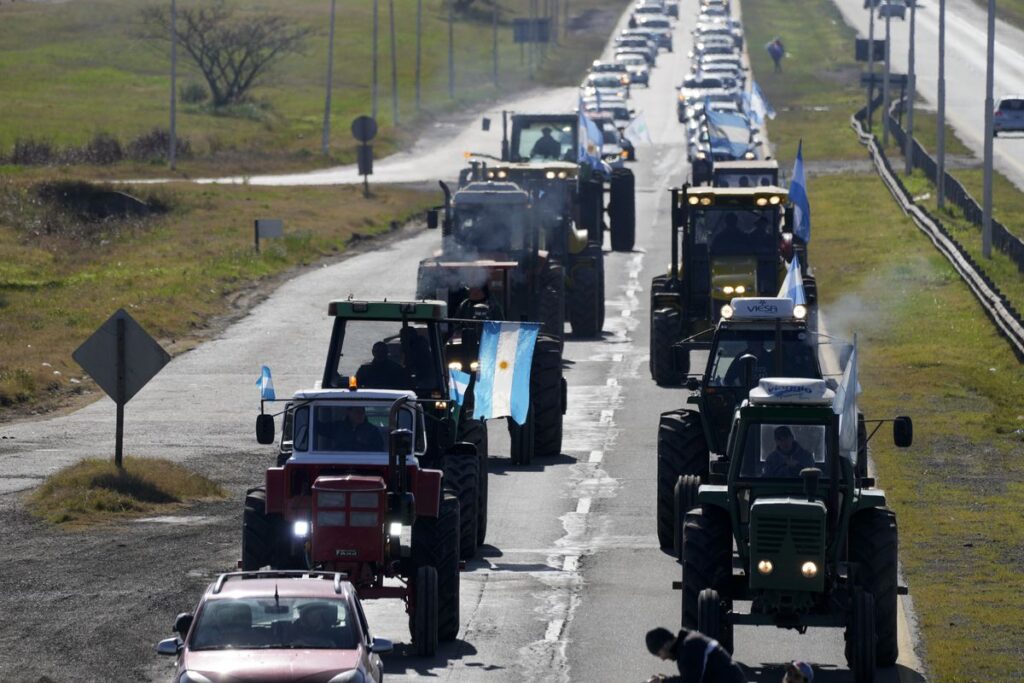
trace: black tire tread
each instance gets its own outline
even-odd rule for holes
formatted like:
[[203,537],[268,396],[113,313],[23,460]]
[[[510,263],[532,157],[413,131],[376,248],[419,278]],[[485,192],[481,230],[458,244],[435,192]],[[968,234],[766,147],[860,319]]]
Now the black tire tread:
[[682,624],[684,628],[697,629],[697,606],[699,593],[706,588],[714,588],[725,601],[730,599],[730,585],[732,566],[732,535],[727,513],[718,509],[692,510],[686,515],[683,534],[682,571]]
[[675,532],[675,486],[679,477],[689,474],[707,480],[709,469],[709,454],[699,414],[686,408],[662,413],[659,421],[657,453],[657,502],[656,511],[659,542],[663,548],[673,548]]
[[456,637],[459,626],[459,527],[459,502],[454,495],[447,493],[442,498],[438,518],[419,516],[414,523],[412,533],[412,559],[414,567],[428,565],[436,568],[438,576],[438,638],[443,641],[450,641]]
[[895,513],[887,508],[872,508],[859,512],[851,521],[849,534],[850,560],[859,563],[858,584],[873,596],[876,621],[875,629],[877,640],[876,653],[878,666],[886,667],[894,665],[899,655],[897,628],[898,578],[898,529]]
[[563,431],[562,389],[562,353],[556,338],[540,335],[537,340],[534,351],[530,381],[531,390],[532,418],[534,422],[534,454],[538,456],[552,456],[561,454]]
[[678,339],[680,320],[680,314],[677,310],[669,308],[662,308],[652,312],[652,350],[651,354],[652,370],[652,377],[659,386],[678,386],[681,381],[681,374],[675,371],[672,360],[672,346]]
[[459,534],[459,557],[466,560],[471,559],[476,555],[477,545],[477,528],[479,516],[479,466],[477,458],[464,455],[446,455],[443,462],[443,469],[445,486],[454,493],[458,500],[460,525]]

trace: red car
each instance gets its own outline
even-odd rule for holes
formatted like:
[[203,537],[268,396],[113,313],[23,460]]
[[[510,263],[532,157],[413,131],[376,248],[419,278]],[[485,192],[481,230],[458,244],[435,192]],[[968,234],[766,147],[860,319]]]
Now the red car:
[[296,681],[308,683],[379,683],[382,678],[380,654],[392,651],[391,641],[372,638],[361,604],[353,586],[341,574],[309,571],[254,571],[223,574],[207,589],[194,613],[180,613],[175,622],[176,637],[161,641],[156,648],[159,654],[178,657],[174,683],[260,683]]

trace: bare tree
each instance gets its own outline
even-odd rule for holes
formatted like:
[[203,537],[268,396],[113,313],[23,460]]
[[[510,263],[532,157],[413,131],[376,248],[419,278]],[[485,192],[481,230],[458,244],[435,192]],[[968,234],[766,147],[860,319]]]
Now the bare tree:
[[[302,53],[306,40],[313,32],[313,28],[293,26],[288,18],[279,15],[267,14],[240,17],[221,0],[205,7],[178,9],[176,29],[178,43],[191,57],[209,86],[214,107],[242,102],[249,91],[276,61],[289,54]],[[149,6],[141,10],[144,38],[170,41],[170,11],[165,5]]]

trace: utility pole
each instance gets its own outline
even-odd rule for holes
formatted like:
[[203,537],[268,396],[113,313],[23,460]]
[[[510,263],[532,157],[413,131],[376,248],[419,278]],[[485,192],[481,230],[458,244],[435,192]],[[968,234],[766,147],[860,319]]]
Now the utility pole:
[[169,140],[168,157],[170,169],[174,170],[176,166],[176,67],[177,57],[176,14],[176,0],[171,0],[170,25],[171,53],[170,104],[170,117]]
[[329,156],[330,130],[332,86],[333,78],[333,52],[335,32],[336,0],[331,0],[327,72],[324,119],[323,123],[322,142],[322,152],[324,156]]
[[907,111],[907,123],[904,154],[905,160],[905,175],[910,175],[913,170],[913,161],[914,141],[913,137],[914,125],[914,102],[916,90],[915,51],[916,0],[911,0],[910,35],[908,62],[908,91],[906,99]]
[[372,91],[371,95],[372,103],[372,117],[376,120],[378,116],[378,29],[379,25],[378,0],[373,0],[372,39]]
[[869,133],[872,127],[872,105],[874,89],[874,25],[875,9],[873,4],[869,3],[869,45],[868,64],[869,82],[867,90],[867,115],[866,119]]
[[993,157],[993,116],[994,100],[993,96],[994,82],[995,10],[995,0],[988,0],[987,41],[987,56],[985,114],[984,172],[983,210],[982,233],[982,253],[985,259],[991,259],[992,223],[992,179]]
[[530,23],[527,37],[527,53],[528,75],[532,81],[533,75],[535,43],[534,42],[535,36],[536,4],[537,0],[529,0],[528,18]]
[[399,107],[397,73],[397,58],[394,4],[394,0],[388,0],[389,4],[390,55],[391,56],[392,106],[392,121],[394,126],[399,126]]
[[945,198],[945,62],[945,10],[946,0],[939,0],[939,30],[938,46],[939,53],[937,94],[938,98],[937,123],[937,205],[940,210],[944,208]]
[[415,102],[417,113],[421,108],[421,48],[422,26],[422,0],[417,0],[416,34],[415,78]]
[[887,11],[885,22],[885,66],[883,78],[883,111],[881,117],[883,132],[883,149],[888,146],[889,134],[889,127],[888,122],[890,103],[890,80],[891,58],[891,32],[890,28],[891,22],[891,14]]
[[448,77],[449,95],[450,99],[455,99],[455,76],[454,53],[454,0],[448,0]]
[[492,66],[493,84],[495,88],[499,88],[499,77],[498,34],[498,22],[499,6],[497,0],[495,0],[493,7],[492,24]]

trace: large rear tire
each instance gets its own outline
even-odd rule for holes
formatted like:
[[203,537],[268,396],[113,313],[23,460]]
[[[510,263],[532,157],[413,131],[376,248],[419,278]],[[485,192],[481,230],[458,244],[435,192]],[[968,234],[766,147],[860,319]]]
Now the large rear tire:
[[715,507],[704,510],[693,510],[686,515],[683,533],[681,621],[684,628],[698,629],[698,601],[700,593],[709,587],[717,590],[726,609],[731,609],[732,535],[728,513]]
[[848,624],[845,632],[846,642],[846,655],[849,666],[853,673],[855,683],[873,683],[876,663],[875,605],[873,596],[867,592],[858,590],[853,595]]
[[441,502],[438,517],[418,516],[412,528],[412,559],[415,569],[428,565],[437,569],[438,601],[438,638],[443,641],[450,641],[456,637],[459,626],[459,546],[459,500],[450,493],[445,493]]
[[542,324],[542,331],[555,337],[560,340],[564,338],[565,315],[566,306],[565,301],[565,275],[563,265],[549,261],[541,277],[538,307],[539,317]]
[[264,488],[254,488],[247,491],[244,507],[243,518],[242,551],[242,571],[257,570],[269,565],[273,568],[280,525],[275,521],[274,516],[266,514],[266,494]]
[[672,345],[679,339],[680,325],[680,312],[670,308],[663,308],[652,312],[652,377],[659,386],[678,386],[682,380],[682,374],[673,367],[673,356]]
[[694,411],[680,409],[662,414],[659,422],[657,454],[657,528],[660,545],[666,549],[674,549],[676,528],[675,503],[675,487],[680,476],[695,475],[707,481],[710,457],[699,414]]
[[539,456],[553,456],[561,453],[563,431],[562,378],[562,354],[558,340],[543,334],[538,336],[534,352],[530,380],[530,402],[533,407],[532,414],[534,425],[534,453]]
[[482,545],[486,538],[489,489],[488,465],[489,459],[487,427],[484,420],[469,419],[464,417],[459,426],[459,441],[467,442],[473,444],[477,450],[479,467],[477,541],[478,545]]
[[415,592],[413,612],[410,616],[411,628],[411,633],[417,656],[422,657],[433,657],[436,652],[438,641],[438,577],[436,568],[432,566],[422,566],[417,569],[413,586]]
[[534,432],[535,422],[533,418],[535,406],[531,404],[526,423],[522,425],[517,424],[509,417],[507,421],[510,440],[510,456],[513,465],[522,466],[529,466],[533,459],[535,443]]
[[459,534],[459,557],[464,560],[472,559],[476,555],[479,512],[479,464],[475,452],[472,456],[465,454],[452,454],[444,456],[443,465],[443,473],[445,485],[458,498],[460,523]]
[[858,564],[857,584],[873,595],[874,603],[877,666],[884,667],[895,665],[899,653],[897,628],[898,578],[898,530],[895,513],[885,508],[871,508],[858,513],[851,521],[849,535],[850,560]]
[[569,319],[574,337],[591,338],[598,336],[601,331],[601,319],[604,306],[603,291],[603,268],[598,270],[598,263],[585,261],[576,264],[572,270],[572,280],[568,303]]
[[611,174],[610,187],[610,201],[608,209],[610,215],[611,233],[611,246],[613,251],[631,251],[635,243],[635,177],[630,169],[614,169]]

